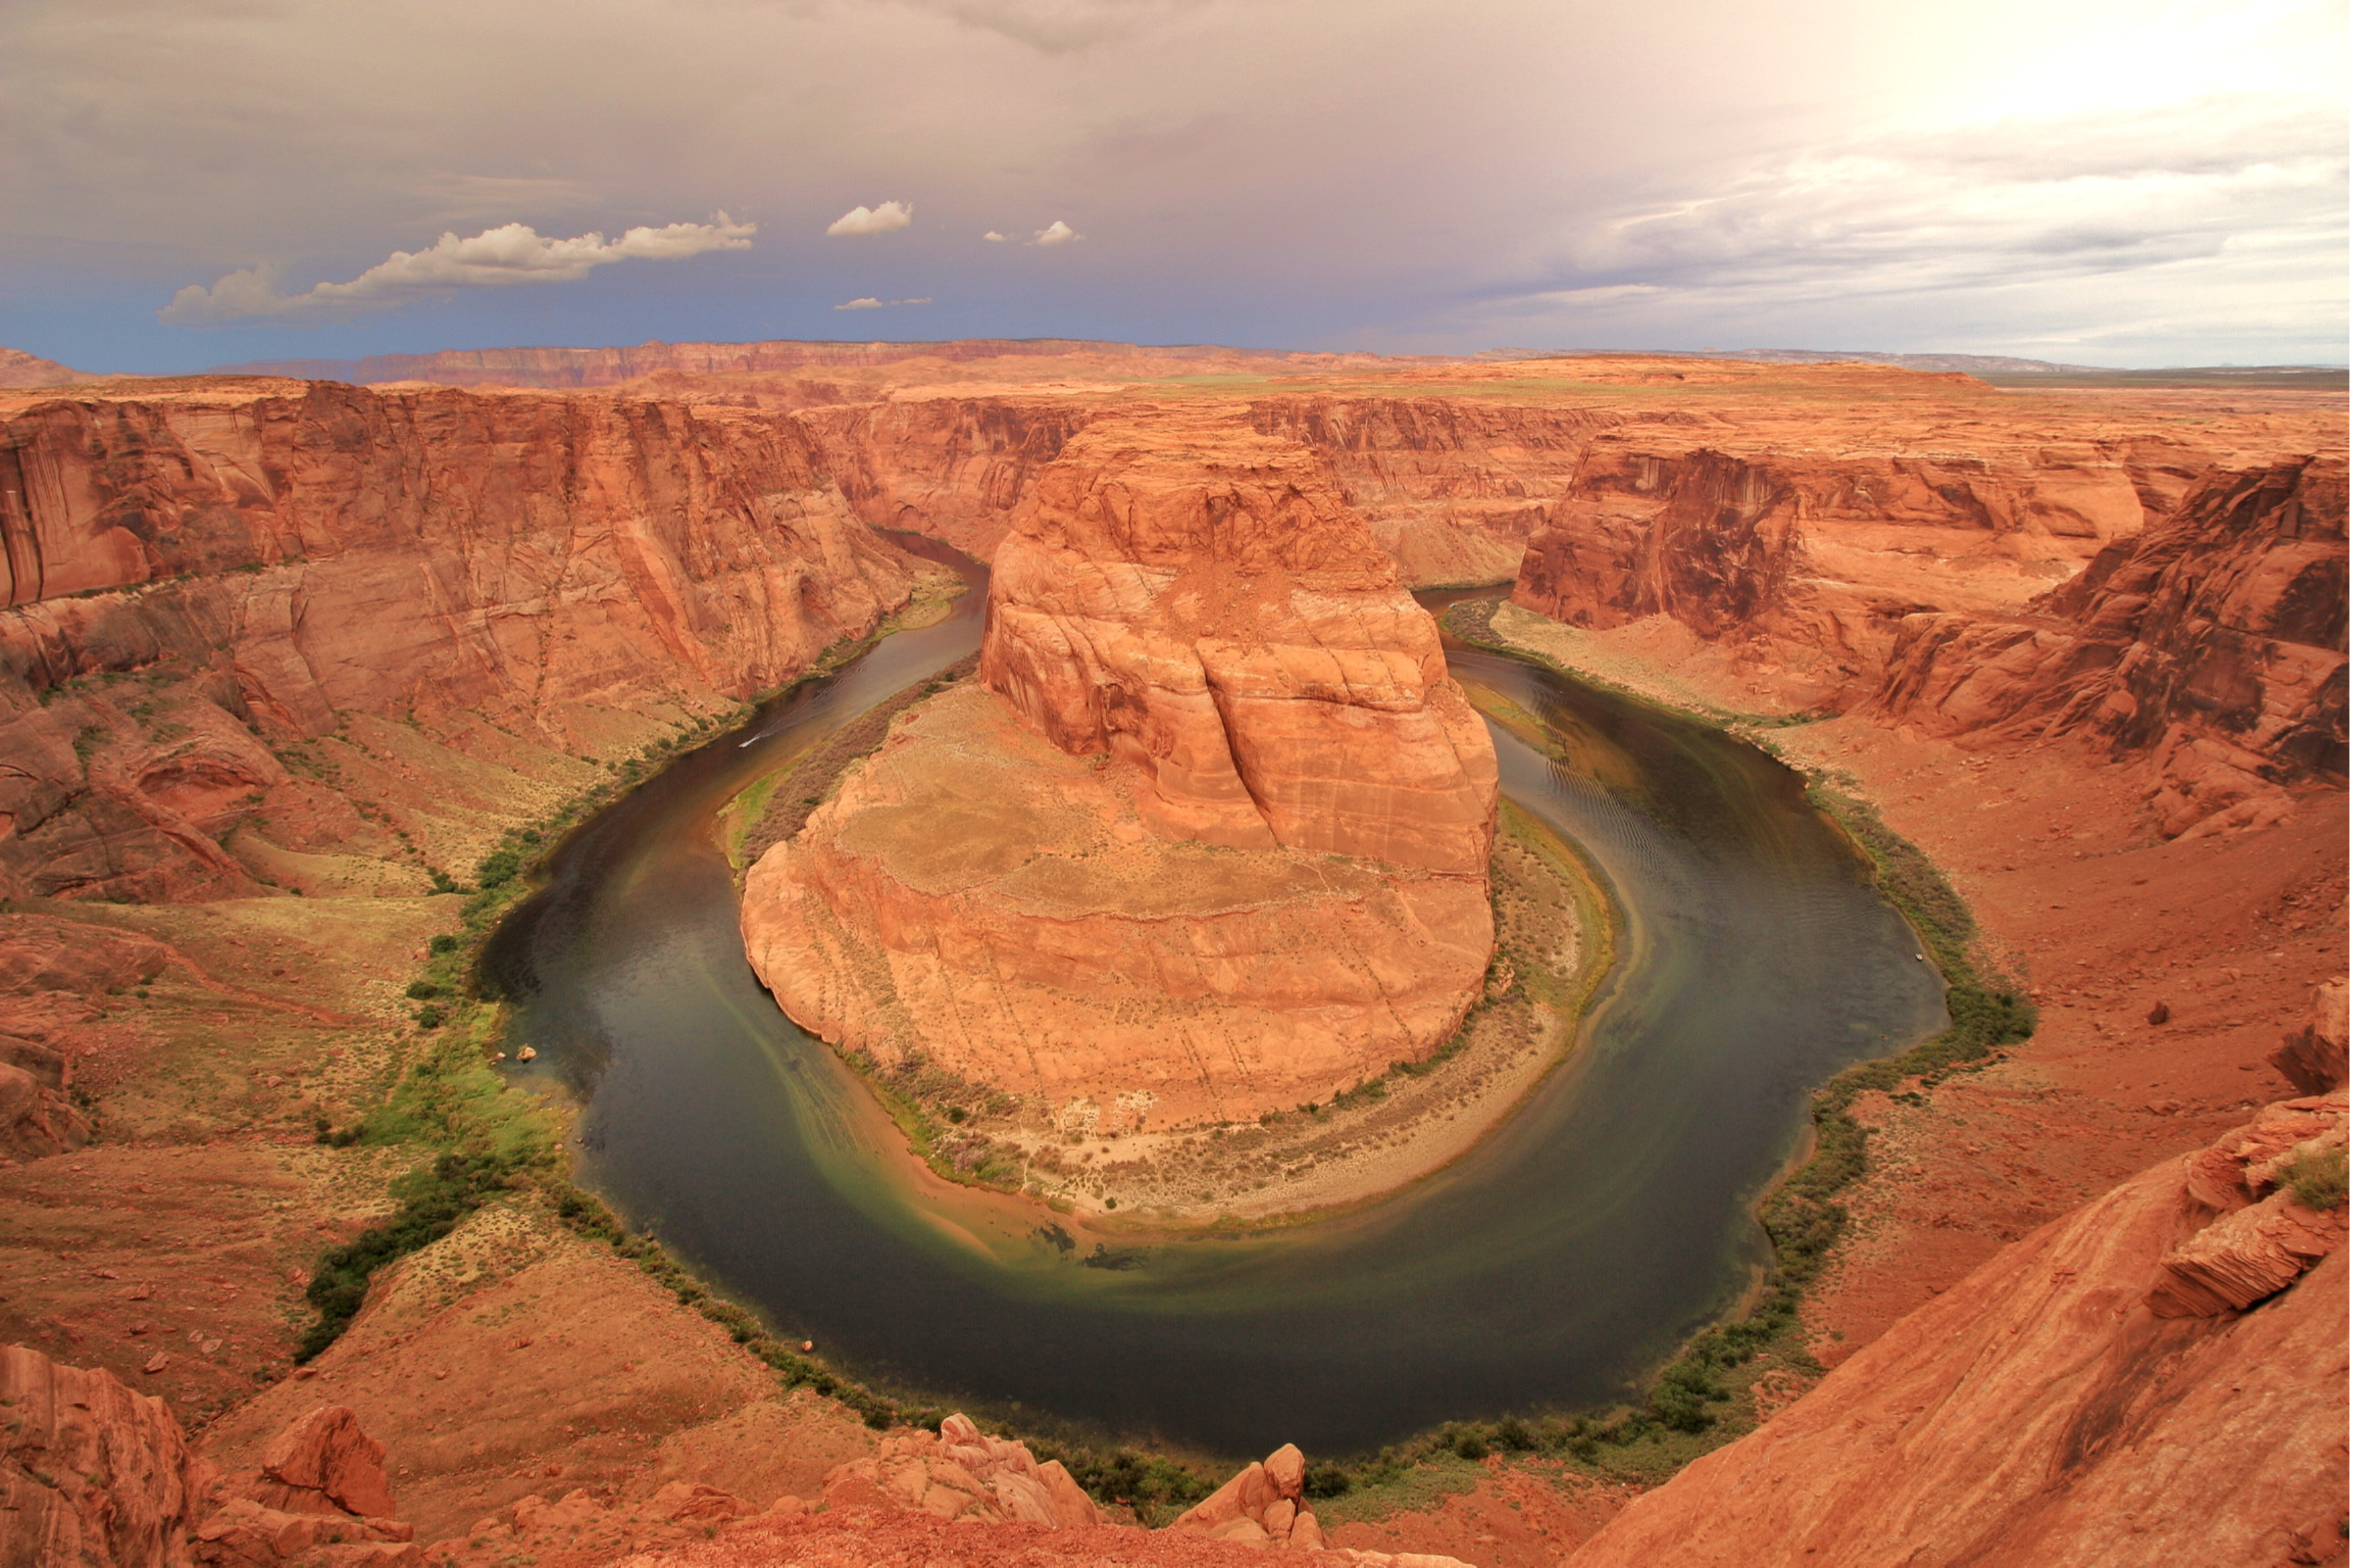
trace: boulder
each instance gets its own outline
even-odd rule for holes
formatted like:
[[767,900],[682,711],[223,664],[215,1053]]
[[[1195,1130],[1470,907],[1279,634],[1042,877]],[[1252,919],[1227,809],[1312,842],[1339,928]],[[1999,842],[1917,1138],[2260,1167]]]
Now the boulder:
[[918,1429],[885,1436],[875,1456],[837,1467],[825,1479],[824,1491],[828,1508],[873,1507],[896,1511],[923,1511],[945,1519],[989,1522],[1019,1521],[1052,1529],[1089,1528],[1103,1522],[1099,1510],[1060,1461],[1039,1462],[1025,1445],[983,1434],[970,1418],[956,1413],[943,1422],[938,1435]]
[[1305,1462],[1301,1449],[1287,1443],[1262,1460],[1250,1463],[1213,1493],[1166,1526],[1169,1531],[1295,1550],[1321,1551],[1324,1544],[1320,1524],[1309,1509],[1304,1495]]

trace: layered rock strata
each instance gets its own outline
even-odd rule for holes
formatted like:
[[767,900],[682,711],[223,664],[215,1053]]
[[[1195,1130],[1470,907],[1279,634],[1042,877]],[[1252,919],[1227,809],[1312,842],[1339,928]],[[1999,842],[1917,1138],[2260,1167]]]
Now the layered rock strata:
[[2330,1561],[2343,1553],[2347,1306],[2342,1190],[2327,1213],[2306,1208],[2283,1183],[2297,1154],[2345,1150],[2347,1103],[2341,1096],[2282,1103],[2200,1152],[2170,1160],[2015,1245],[1858,1352],[1759,1430],[1700,1460],[1633,1504],[1570,1559],[1574,1568],[1622,1564],[1884,1563],[1892,1549],[1916,1564],[2021,1563],[2130,1564]]
[[1493,938],[1485,885],[1496,767],[1484,730],[1445,673],[1434,627],[1303,449],[1236,429],[1169,424],[1090,426],[1043,477],[997,557],[980,679],[920,706],[791,840],[768,851],[746,879],[744,926],[753,963],[792,1016],[828,1039],[892,1066],[920,1057],[957,1076],[1028,1096],[1092,1129],[1229,1120],[1326,1097],[1448,1038],[1478,993]]
[[359,390],[332,384],[248,382],[31,400],[0,411],[0,500],[11,610],[0,618],[0,892],[152,900],[253,891],[253,879],[221,842],[268,795],[278,822],[334,814],[332,799],[292,801],[278,744],[336,733],[354,712],[477,734],[473,749],[597,752],[645,727],[638,710],[704,711],[788,679],[832,641],[867,629],[910,592],[912,564],[858,521],[818,472],[816,447],[791,419],[629,399]]
[[2149,806],[2168,837],[2200,826],[2245,826],[2284,813],[2283,788],[2315,780],[2342,786],[2347,770],[2347,471],[2341,460],[2318,459],[2208,476],[2168,518],[2136,537],[2110,542],[2079,575],[2037,600],[2020,616],[1917,614],[1900,622],[1885,682],[1870,705],[1879,715],[1932,734],[2034,740],[2076,734],[2119,756],[2150,755],[2157,764]]
[[208,1478],[164,1400],[133,1393],[108,1373],[63,1365],[26,1346],[0,1346],[0,1406],[9,1413],[0,1428],[0,1561],[14,1564],[74,1564],[85,1568],[167,1568],[187,1562],[190,1521]]
[[1974,457],[1854,457],[1806,453],[1759,455],[1652,444],[1599,447],[1586,455],[1565,494],[1527,543],[1512,601],[1572,626],[1605,630],[1653,616],[1670,616],[1706,639],[1737,638],[1773,650],[1759,657],[1799,666],[1820,701],[1841,706],[1866,691],[1890,659],[1903,618],[1927,609],[2006,609],[2074,572],[2106,542],[2141,531],[2142,500],[2126,467],[2088,449],[2067,460],[1994,464]]

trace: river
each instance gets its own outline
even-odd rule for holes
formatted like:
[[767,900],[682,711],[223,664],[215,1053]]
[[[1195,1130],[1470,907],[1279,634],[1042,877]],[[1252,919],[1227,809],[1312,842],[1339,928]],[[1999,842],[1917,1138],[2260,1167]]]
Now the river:
[[713,814],[746,784],[872,703],[955,661],[977,646],[985,593],[972,592],[938,626],[894,634],[840,673],[777,701],[744,728],[688,754],[575,832],[550,859],[547,884],[501,924],[483,962],[516,1001],[512,1037],[542,1053],[518,1078],[556,1080],[581,1102],[577,1177],[706,1276],[855,1375],[1019,1419],[1024,1411],[1230,1456],[1258,1455],[1288,1439],[1324,1456],[1359,1452],[1443,1420],[1604,1405],[1737,1297],[1768,1251],[1748,1207],[1802,1137],[1808,1092],[1846,1064],[1901,1049],[1943,1024],[1940,987],[1912,938],[1788,768],[1718,731],[1509,658],[1451,646],[1453,674],[1539,716],[1577,763],[1568,767],[1496,730],[1504,794],[1588,851],[1625,911],[1620,958],[1570,1061],[1471,1155],[1394,1197],[1347,1218],[1259,1235],[1155,1246],[1130,1269],[1087,1268],[1031,1234],[1045,1215],[914,1172],[847,1068],[782,1016],[746,964]]

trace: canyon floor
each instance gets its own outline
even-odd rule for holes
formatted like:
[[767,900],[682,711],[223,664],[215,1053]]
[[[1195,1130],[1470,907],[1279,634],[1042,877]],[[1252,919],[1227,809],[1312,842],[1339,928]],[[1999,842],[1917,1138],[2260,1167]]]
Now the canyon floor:
[[[215,1463],[243,1470],[285,1420],[321,1402],[358,1408],[420,1542],[451,1539],[530,1497],[637,1504],[683,1480],[766,1504],[874,1451],[879,1436],[841,1403],[779,1383],[694,1304],[522,1189],[384,1272],[343,1339],[298,1371],[310,1274],[322,1253],[386,1216],[414,1145],[319,1142],[385,1101],[431,1042],[409,987],[434,973],[434,938],[465,936],[465,895],[433,889],[504,847],[526,860],[560,805],[642,769],[913,596],[923,570],[869,541],[872,527],[916,528],[986,557],[1037,470],[1096,414],[1182,404],[1312,442],[1413,584],[1510,578],[1532,538],[1625,449],[1660,464],[1704,447],[1770,473],[1834,468],[1873,484],[1976,472],[1972,518],[2010,504],[2052,526],[1861,523],[1810,558],[1863,600],[2008,615],[2181,499],[2205,469],[2344,450],[2342,396],[2230,389],[2016,390],[1879,370],[1619,360],[1529,365],[1259,357],[1140,362],[1074,345],[1058,354],[652,371],[616,389],[326,389],[282,381],[132,382],[0,395],[10,446],[44,542],[43,577],[18,580],[29,523],[11,510],[6,711],[12,759],[0,939],[0,1030],[15,1060],[93,1124],[84,1147],[16,1131],[0,1180],[0,1336],[163,1397]],[[1663,545],[1592,565],[1595,583],[1650,583],[1593,630],[1506,609],[1497,628],[1563,668],[1730,721],[1879,810],[1968,898],[1990,956],[2031,986],[2041,1026],[1984,1068],[1855,1104],[1874,1136],[1850,1237],[1804,1312],[1817,1358],[1834,1367],[2041,1226],[2300,1091],[2265,1059],[2348,951],[2343,781],[2296,779],[2259,817],[2168,838],[2151,816],[2147,762],[2077,738],[1946,737],[1851,705],[1877,623],[1837,602],[1820,616],[1857,635],[1742,641],[1738,595]],[[480,538],[366,543],[377,565],[335,577],[347,514],[300,503],[343,471],[325,437],[291,457],[251,443],[365,415],[379,440],[550,453],[575,428],[576,495],[629,496],[628,525],[559,545],[544,516],[497,561]],[[1285,1206],[1350,1201],[1398,1173],[1370,1151],[1336,1176],[1326,1152],[1389,1135],[1409,1097],[1509,1104],[1535,1015],[1490,1059],[1474,1048],[1380,1106],[1293,1115],[1179,1182],[1144,1143],[1060,1144],[1078,1189],[1135,1207],[1228,1205],[1247,1185]],[[1560,1563],[1641,1489],[1637,1478],[1505,1455],[1445,1465],[1334,1513],[1334,1546],[1447,1552],[1488,1568]],[[114,419],[141,454],[185,451],[132,486],[159,521],[130,530],[100,465]],[[576,1558],[697,1544],[703,1532],[669,1520]],[[1711,556],[1767,571],[1770,542],[1742,535]],[[321,718],[287,693],[298,641]],[[445,642],[469,648],[464,673],[415,663]],[[437,557],[481,564],[462,585],[417,565]],[[714,454],[791,483],[696,468]],[[892,1552],[936,1546],[912,1522]],[[527,648],[510,630],[565,621]],[[248,596],[211,620],[219,585]]]

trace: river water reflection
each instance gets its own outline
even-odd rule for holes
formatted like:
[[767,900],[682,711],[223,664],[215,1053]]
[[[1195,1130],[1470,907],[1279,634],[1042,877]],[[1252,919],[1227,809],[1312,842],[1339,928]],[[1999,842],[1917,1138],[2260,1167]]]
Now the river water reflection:
[[685,757],[577,831],[553,858],[549,883],[501,927],[484,961],[517,999],[515,1032],[583,1101],[579,1178],[698,1268],[857,1374],[1000,1411],[1022,1408],[1240,1456],[1293,1440],[1321,1455],[1359,1451],[1448,1418],[1604,1404],[1737,1294],[1766,1250],[1746,1207],[1801,1136],[1807,1091],[1846,1064],[1901,1048],[1942,1024],[1941,993],[1911,937],[1780,763],[1717,732],[1505,658],[1451,648],[1454,674],[1539,716],[1580,763],[1574,772],[1498,731],[1504,791],[1587,850],[1612,885],[1628,921],[1620,961],[1575,1058],[1472,1155],[1390,1201],[1343,1220],[1258,1237],[1157,1246],[1133,1269],[1088,1268],[1035,1237],[1039,1215],[912,1173],[847,1070],[782,1016],[747,967],[712,814],[744,784],[846,719],[976,647],[984,594],[971,593],[941,626],[895,635],[837,677],[779,701],[747,728]]

